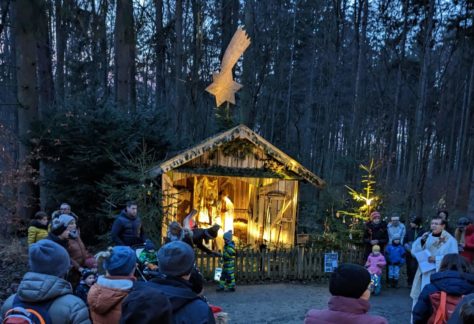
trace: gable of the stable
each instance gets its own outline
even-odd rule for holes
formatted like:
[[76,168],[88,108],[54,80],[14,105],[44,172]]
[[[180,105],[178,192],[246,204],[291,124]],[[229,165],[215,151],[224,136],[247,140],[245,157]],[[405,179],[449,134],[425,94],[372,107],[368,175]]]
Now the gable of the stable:
[[268,154],[261,148],[247,140],[243,139],[237,139],[229,143],[224,144],[213,151],[207,152],[195,158],[176,169],[178,171],[192,173],[214,175],[239,176],[288,179],[299,180],[303,180],[303,178],[297,174],[288,170],[285,166]]
[[195,167],[200,173],[211,172],[216,172],[236,173],[236,175],[247,175],[241,170],[253,170],[253,176],[262,177],[268,173],[280,178],[305,180],[319,187],[324,187],[324,181],[289,156],[244,125],[240,125],[206,140],[151,169],[150,176],[156,176],[168,172],[174,169],[189,173],[189,169]]

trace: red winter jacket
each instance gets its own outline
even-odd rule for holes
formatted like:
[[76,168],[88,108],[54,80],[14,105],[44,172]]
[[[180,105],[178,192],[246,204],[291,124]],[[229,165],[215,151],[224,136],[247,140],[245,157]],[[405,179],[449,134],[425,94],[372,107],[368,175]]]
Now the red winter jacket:
[[370,307],[369,301],[363,299],[359,299],[340,296],[332,296],[328,303],[328,309],[324,310],[311,309],[306,315],[304,323],[307,324],[324,324],[339,323],[362,324],[387,324],[388,322],[386,319],[380,316],[371,315],[367,314]]
[[474,224],[470,224],[466,227],[465,231],[464,244],[465,242],[464,250],[460,254],[466,258],[470,263],[472,263],[474,259]]

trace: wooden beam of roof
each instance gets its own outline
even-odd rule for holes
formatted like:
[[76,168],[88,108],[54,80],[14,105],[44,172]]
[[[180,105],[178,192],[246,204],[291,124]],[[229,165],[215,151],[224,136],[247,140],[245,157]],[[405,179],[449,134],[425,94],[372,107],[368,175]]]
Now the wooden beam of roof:
[[267,154],[277,161],[284,165],[288,169],[307,181],[318,187],[324,187],[325,183],[322,179],[304,167],[298,162],[276,147],[259,135],[254,132],[246,126],[241,124],[229,130],[207,139],[195,146],[186,150],[172,158],[151,169],[148,174],[154,177],[177,168],[207,152],[215,150],[222,145],[230,142],[236,139],[243,139],[247,140],[263,150]]

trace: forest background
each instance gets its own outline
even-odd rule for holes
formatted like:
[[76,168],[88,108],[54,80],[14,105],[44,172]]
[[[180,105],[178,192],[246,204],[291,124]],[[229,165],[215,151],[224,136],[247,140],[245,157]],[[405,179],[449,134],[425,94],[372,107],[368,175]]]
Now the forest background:
[[[146,178],[146,170],[172,154],[233,125],[243,123],[296,159],[326,181],[327,185],[321,192],[302,186],[299,216],[299,232],[318,233],[337,227],[339,239],[346,239],[344,229],[353,224],[336,218],[336,211],[353,207],[345,185],[360,189],[362,173],[358,165],[376,161],[376,191],[381,197],[381,211],[386,216],[398,211],[404,221],[413,212],[426,218],[434,214],[441,198],[454,219],[460,215],[474,214],[474,0],[282,0],[276,1],[240,0],[0,0],[0,230],[3,236],[23,232],[34,212],[41,209],[51,212],[63,201],[69,202],[80,217],[80,228],[95,229],[82,232],[89,244],[107,231],[111,217],[127,199],[138,199],[143,217],[153,233],[159,234],[159,181]],[[236,28],[242,24],[253,42],[234,69],[235,80],[244,85],[233,105],[216,108],[214,98],[205,91]]]

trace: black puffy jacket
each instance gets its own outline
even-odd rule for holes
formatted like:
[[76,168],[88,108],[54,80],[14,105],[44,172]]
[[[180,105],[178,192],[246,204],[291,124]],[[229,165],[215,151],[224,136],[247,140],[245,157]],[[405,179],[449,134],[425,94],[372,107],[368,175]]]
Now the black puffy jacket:
[[116,245],[120,245],[131,246],[145,243],[145,237],[140,218],[138,216],[134,218],[128,216],[125,210],[122,210],[115,220],[112,227],[111,233],[113,241]]

